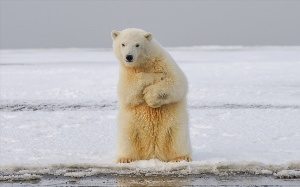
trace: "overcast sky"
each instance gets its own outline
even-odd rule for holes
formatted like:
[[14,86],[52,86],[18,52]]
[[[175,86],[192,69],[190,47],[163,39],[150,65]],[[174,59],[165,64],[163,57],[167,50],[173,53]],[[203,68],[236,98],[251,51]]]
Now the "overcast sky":
[[187,0],[183,1],[177,0],[173,1],[169,0],[158,1],[126,0],[121,1],[113,0],[1,0],[1,6],[0,45],[2,49],[15,48],[97,48],[101,47],[108,48],[112,46],[110,32],[114,29],[119,30],[132,27],[140,28],[153,33],[155,38],[163,45],[171,47],[180,46],[211,45],[300,45],[300,1],[294,0],[203,0],[197,1]]

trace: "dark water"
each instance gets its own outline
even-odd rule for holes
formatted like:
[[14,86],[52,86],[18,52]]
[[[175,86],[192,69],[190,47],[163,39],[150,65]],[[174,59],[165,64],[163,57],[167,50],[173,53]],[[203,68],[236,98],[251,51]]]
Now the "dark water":
[[144,176],[128,175],[101,175],[89,177],[79,178],[67,177],[59,176],[55,177],[52,175],[44,175],[41,179],[37,180],[23,181],[4,181],[0,182],[0,186],[300,186],[300,179],[279,179],[272,176],[239,175],[229,176],[198,175],[180,176],[181,175],[167,176],[150,176],[142,175]]

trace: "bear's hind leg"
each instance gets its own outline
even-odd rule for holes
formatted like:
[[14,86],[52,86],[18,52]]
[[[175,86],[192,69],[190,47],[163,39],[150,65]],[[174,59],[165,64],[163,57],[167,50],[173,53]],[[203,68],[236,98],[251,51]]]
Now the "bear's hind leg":
[[[191,161],[191,148],[188,129],[187,122],[183,120],[179,120],[165,128],[162,128],[159,135],[157,139],[157,150],[156,148],[157,153],[156,154],[158,158],[164,161],[178,162],[183,161]],[[169,124],[166,122],[162,124]]]
[[132,121],[130,120],[130,116],[123,112],[121,113],[119,113],[118,120],[118,134],[117,153],[117,162],[120,163],[129,163],[134,161],[137,160],[134,147],[132,143]]

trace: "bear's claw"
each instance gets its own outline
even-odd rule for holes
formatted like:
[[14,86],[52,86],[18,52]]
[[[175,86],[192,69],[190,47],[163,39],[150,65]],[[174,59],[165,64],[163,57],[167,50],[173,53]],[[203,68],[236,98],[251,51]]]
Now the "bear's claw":
[[120,158],[116,161],[119,163],[129,163],[134,161],[134,159],[128,158]]
[[176,162],[185,161],[189,162],[193,160],[189,157],[191,156],[185,155],[187,156],[183,156],[177,157],[171,160],[171,162]]

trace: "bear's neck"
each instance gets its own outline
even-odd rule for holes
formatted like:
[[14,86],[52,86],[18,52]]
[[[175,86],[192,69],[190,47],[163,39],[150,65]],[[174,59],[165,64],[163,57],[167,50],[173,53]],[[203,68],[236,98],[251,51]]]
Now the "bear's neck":
[[149,59],[145,60],[142,62],[139,63],[142,65],[133,67],[127,67],[124,65],[123,64],[123,69],[129,73],[138,73],[142,72],[149,73],[154,73],[163,72],[167,69],[166,68],[162,63],[162,59],[160,58],[152,58],[154,59]]

